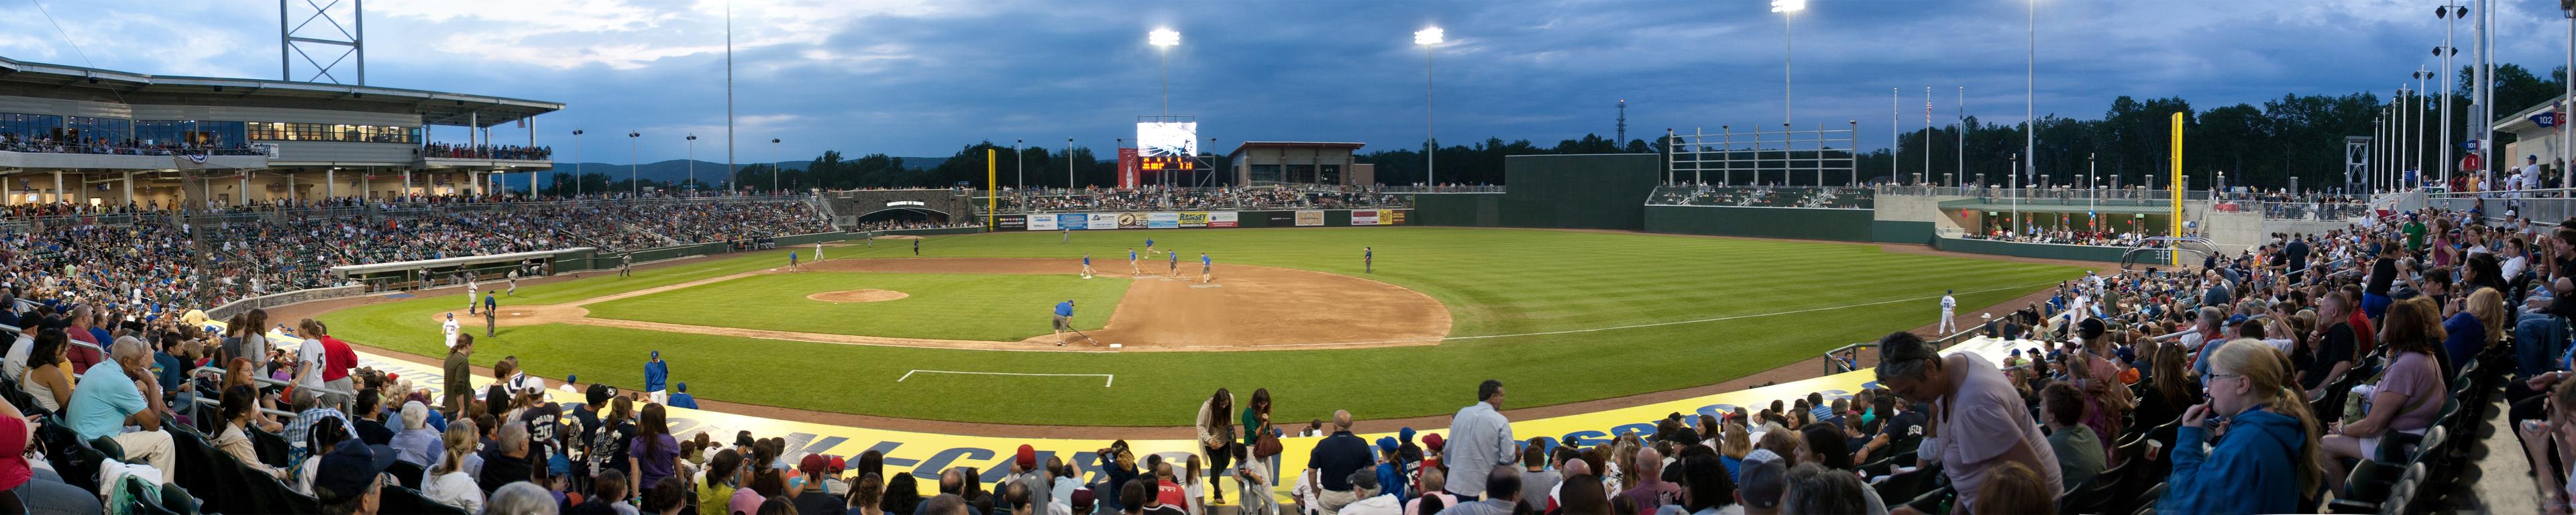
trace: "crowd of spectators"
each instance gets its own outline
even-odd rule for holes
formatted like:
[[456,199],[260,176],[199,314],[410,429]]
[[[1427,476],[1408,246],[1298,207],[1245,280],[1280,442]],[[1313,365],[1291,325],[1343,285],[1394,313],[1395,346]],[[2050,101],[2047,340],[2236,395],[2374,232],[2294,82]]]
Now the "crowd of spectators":
[[1658,187],[1651,195],[1651,204],[1666,205],[1868,209],[1874,206],[1875,189],[1853,187],[1722,186],[1700,184],[1678,184]]
[[2016,234],[2001,226],[1981,234],[1965,234],[1965,238],[2026,243],[2041,243],[2075,245],[2106,246],[2132,248],[2148,243],[2149,233],[2133,231],[2081,230],[2064,227],[2043,227],[2032,225],[2025,228],[2025,233]]
[[1077,190],[1055,189],[1034,189],[1003,192],[1000,201],[999,213],[1022,213],[1128,211],[1405,208],[1411,205],[1411,196],[1386,193],[1375,187],[1359,186],[1266,186],[1258,187],[1185,188],[1149,187],[1129,189],[1086,188]]
[[421,155],[428,158],[473,159],[531,160],[551,160],[551,147],[528,147],[505,145],[462,145],[442,143],[430,143],[423,146],[420,150]]

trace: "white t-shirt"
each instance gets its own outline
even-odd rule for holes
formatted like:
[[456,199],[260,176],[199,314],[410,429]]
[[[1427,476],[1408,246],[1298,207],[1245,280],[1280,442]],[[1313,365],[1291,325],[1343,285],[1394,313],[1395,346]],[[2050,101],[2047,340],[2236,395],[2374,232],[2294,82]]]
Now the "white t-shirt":
[[[306,339],[298,347],[296,355],[299,366],[293,382],[300,388],[309,387],[318,387],[322,385],[321,372],[326,365],[323,346],[316,340]],[[309,372],[304,368],[309,365]]]
[[5,355],[5,364],[0,364],[0,373],[4,373],[9,377],[14,379],[23,380],[24,374],[29,367],[28,362],[30,358],[33,344],[32,337],[19,336]]

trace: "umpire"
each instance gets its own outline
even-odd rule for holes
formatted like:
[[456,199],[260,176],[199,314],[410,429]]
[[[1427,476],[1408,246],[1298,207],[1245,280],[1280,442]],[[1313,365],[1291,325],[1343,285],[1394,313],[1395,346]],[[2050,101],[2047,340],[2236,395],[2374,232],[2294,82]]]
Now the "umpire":
[[1053,327],[1054,333],[1058,339],[1057,346],[1064,346],[1065,342],[1061,336],[1063,332],[1071,329],[1070,318],[1074,313],[1075,302],[1070,299],[1055,306],[1053,312]]

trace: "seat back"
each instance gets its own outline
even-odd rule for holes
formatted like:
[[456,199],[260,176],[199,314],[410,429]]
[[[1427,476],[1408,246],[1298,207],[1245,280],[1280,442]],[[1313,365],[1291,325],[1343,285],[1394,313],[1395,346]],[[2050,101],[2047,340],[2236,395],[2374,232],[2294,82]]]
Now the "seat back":
[[396,478],[402,486],[415,489],[421,488],[425,468],[420,465],[406,461],[396,460],[385,472]]
[[280,435],[251,427],[246,429],[249,437],[252,442],[261,462],[273,467],[283,468],[289,465],[289,442]]
[[69,429],[58,424],[44,424],[37,427],[36,438],[44,446],[47,459],[67,483],[89,492],[100,492],[98,474],[104,462],[112,458],[90,446]]
[[426,498],[420,491],[407,487],[388,484],[381,488],[379,496],[380,513],[418,514],[423,515],[471,515],[462,508],[437,502]]

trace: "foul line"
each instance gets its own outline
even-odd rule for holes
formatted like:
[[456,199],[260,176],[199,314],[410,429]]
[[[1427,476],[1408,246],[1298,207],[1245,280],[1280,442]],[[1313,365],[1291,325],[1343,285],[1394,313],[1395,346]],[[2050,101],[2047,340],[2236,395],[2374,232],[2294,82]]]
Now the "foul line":
[[1017,373],[995,372],[955,371],[911,369],[896,381],[903,382],[916,373],[934,373],[980,375],[1023,376],[1073,376],[1077,377],[1088,376],[1101,377],[1105,378],[1104,388],[1114,387],[1114,374],[1069,374],[1047,373]]
[[[1429,341],[1438,342],[1457,340],[1466,340],[1571,334],[1723,321],[1843,309],[1936,299],[1942,296],[1927,296],[1847,305],[1753,314],[1608,327],[1510,334],[1442,337],[1376,341],[1311,344],[1296,344],[1300,347],[1369,346]],[[2050,281],[2040,283],[1984,289],[1957,293],[1970,294],[2014,290],[2056,284],[2063,281]]]

